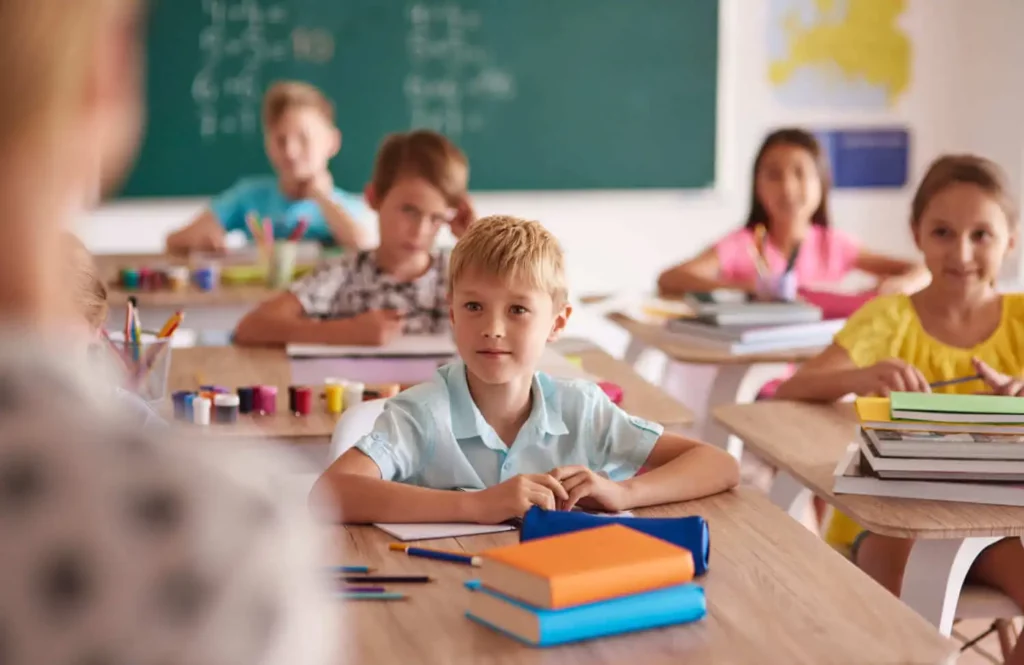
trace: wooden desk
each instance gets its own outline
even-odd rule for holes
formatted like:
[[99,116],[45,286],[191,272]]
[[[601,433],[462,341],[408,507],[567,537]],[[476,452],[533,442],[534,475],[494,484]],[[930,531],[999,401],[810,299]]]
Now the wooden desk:
[[722,406],[712,413],[725,427],[742,438],[758,455],[780,470],[772,489],[772,499],[785,508],[794,507],[804,487],[818,495],[871,531],[879,534],[916,539],[906,571],[902,596],[906,602],[936,624],[944,634],[949,634],[956,606],[967,570],[980,551],[1002,537],[1024,535],[1024,508],[840,494],[833,493],[833,473],[848,444],[857,440],[857,421],[851,404],[817,405],[778,401],[768,401],[755,404]]
[[259,284],[237,285],[221,285],[211,291],[203,291],[193,286],[181,291],[162,290],[158,291],[126,290],[116,285],[120,269],[126,266],[189,265],[189,258],[157,254],[114,254],[95,256],[100,274],[108,286],[108,299],[110,306],[107,325],[111,329],[122,329],[124,324],[124,307],[129,297],[136,297],[148,325],[159,326],[178,310],[187,312],[184,327],[200,331],[232,331],[244,315],[258,304],[275,295],[278,291]]
[[[261,384],[278,386],[278,413],[274,415],[243,417],[242,421],[256,429],[211,425],[210,432],[230,436],[257,433],[261,436],[280,438],[293,443],[316,444],[328,443],[338,419],[317,406],[309,416],[297,417],[287,412],[287,388],[292,382],[291,364],[283,348],[223,347],[194,347],[173,350],[168,386],[170,391],[197,389],[199,384],[222,385],[233,390],[238,387]],[[670,427],[692,423],[692,412],[640,377],[626,364],[611,357],[595,346],[572,354],[579,356],[587,372],[620,385],[624,391],[623,407],[635,415]]]
[[579,357],[585,371],[601,379],[618,384],[623,390],[623,400],[621,406],[625,411],[651,421],[657,422],[667,427],[683,427],[693,423],[694,415],[689,409],[637,374],[629,364],[611,356],[595,345],[576,339],[568,339],[552,345],[554,349],[566,355]]
[[[475,569],[387,552],[389,536],[370,526],[337,527],[338,563],[370,565],[385,573],[425,573],[437,578],[432,584],[405,586],[410,599],[396,602],[354,602],[347,604],[348,639],[353,640],[351,662],[368,664],[385,663],[583,663],[598,665],[608,663],[715,665],[756,663],[760,664],[815,665],[826,663],[952,663],[958,647],[840,556],[754,491],[743,488],[697,501],[636,511],[647,516],[703,515],[711,529],[710,571],[698,581],[707,589],[708,617],[694,624],[642,632],[549,649],[531,648],[464,618],[469,592],[461,584],[472,577]],[[432,547],[473,552],[516,542],[516,532],[430,542]]]
[[207,430],[211,435],[232,437],[255,436],[279,439],[294,444],[327,446],[339,417],[326,412],[321,403],[315,405],[309,416],[296,416],[288,411],[288,387],[291,383],[291,372],[288,358],[281,348],[222,347],[194,347],[173,350],[168,386],[169,391],[196,390],[201,382],[205,385],[221,385],[233,391],[241,386],[268,385],[278,386],[277,413],[270,415],[252,415],[240,416],[240,426],[211,425]]
[[[631,340],[624,359],[631,364],[635,363],[644,348],[653,348],[665,354],[670,364],[665,373],[678,370],[678,363],[713,365],[718,366],[708,397],[708,411],[720,405],[753,402],[762,386],[771,381],[785,376],[790,364],[805,361],[821,351],[817,347],[781,352],[735,355],[722,350],[704,348],[687,344],[665,330],[662,325],[640,322],[620,313],[611,313],[608,318],[630,333]],[[703,426],[702,439],[725,449],[738,458],[742,455],[743,440],[734,436],[709,417]]]

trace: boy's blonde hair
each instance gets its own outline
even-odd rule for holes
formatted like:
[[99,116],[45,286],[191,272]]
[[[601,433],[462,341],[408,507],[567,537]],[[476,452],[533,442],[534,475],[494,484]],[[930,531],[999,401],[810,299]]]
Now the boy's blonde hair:
[[97,330],[104,326],[108,314],[107,289],[100,275],[94,258],[79,238],[67,231],[62,238],[63,261],[70,273],[68,282],[73,295],[74,303],[91,328]]
[[455,246],[450,259],[448,290],[450,296],[457,281],[471,270],[478,270],[486,274],[498,276],[512,282],[521,282],[549,293],[557,310],[568,302],[568,289],[565,274],[563,252],[555,237],[538,222],[509,216],[498,215],[482,218],[473,223]]
[[417,130],[411,132],[391,134],[384,139],[377,153],[371,183],[376,197],[382,200],[400,177],[411,176],[420,177],[441,192],[450,205],[456,206],[465,195],[468,187],[468,162],[463,152],[443,135],[429,130]]
[[115,10],[123,11],[137,7],[137,0],[0,0],[0,60],[4,65],[0,87],[0,152],[4,152],[20,140],[32,140],[53,135],[53,129],[73,119],[80,111],[89,67],[93,61],[92,52],[96,47],[96,40],[105,33],[101,28]]
[[294,108],[313,108],[320,112],[331,125],[335,125],[335,107],[327,97],[316,87],[308,83],[297,81],[282,81],[274,84],[268,89],[264,97],[262,116],[265,129],[274,126],[285,112]]

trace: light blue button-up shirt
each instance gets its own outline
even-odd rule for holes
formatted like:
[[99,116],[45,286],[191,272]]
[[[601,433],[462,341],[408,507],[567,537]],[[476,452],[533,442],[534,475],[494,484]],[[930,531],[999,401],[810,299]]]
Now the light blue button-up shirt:
[[437,489],[484,489],[521,474],[546,473],[559,466],[582,465],[618,481],[631,477],[645,462],[664,427],[624,413],[597,385],[586,381],[556,379],[538,371],[533,378],[531,412],[511,446],[507,446],[484,419],[469,393],[465,363],[458,361],[441,367],[430,381],[407,390],[388,400],[372,431],[355,445],[378,465],[382,478]]

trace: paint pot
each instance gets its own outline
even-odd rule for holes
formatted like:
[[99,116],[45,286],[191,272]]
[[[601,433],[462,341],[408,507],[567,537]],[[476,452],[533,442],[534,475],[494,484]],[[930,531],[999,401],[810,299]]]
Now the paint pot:
[[310,414],[312,410],[313,392],[311,388],[303,386],[293,387],[294,395],[294,405],[291,411],[295,414],[305,416]]
[[219,267],[215,264],[206,264],[193,270],[193,281],[198,288],[203,291],[211,291],[215,289],[219,283]]
[[324,396],[326,401],[326,409],[328,413],[336,415],[342,413],[344,406],[344,385],[339,382],[325,384]]
[[249,414],[256,410],[255,407],[255,388],[251,387],[241,387],[237,389],[237,395],[239,398],[239,410],[241,414]]
[[172,394],[172,400],[174,412],[174,419],[181,420],[185,419],[185,399],[187,395],[192,395],[192,393],[188,391],[177,391]]
[[172,266],[166,269],[167,282],[169,289],[176,291],[183,291],[187,289],[189,284],[190,271],[187,266]]
[[365,389],[365,385],[360,382],[349,382],[344,385],[344,394],[343,401],[346,408],[350,408],[353,406],[362,402]]
[[193,401],[193,422],[198,425],[209,425],[211,420],[211,401],[204,397],[196,397]]
[[271,415],[276,413],[277,403],[277,396],[278,390],[276,386],[262,385],[256,387],[256,394],[255,407],[258,412],[265,415]]
[[232,424],[238,422],[240,399],[238,395],[230,394],[217,394],[214,399],[214,421],[219,424]]
[[135,290],[140,288],[140,275],[139,270],[132,268],[122,268],[120,272],[120,283],[123,288],[127,290]]
[[184,398],[184,412],[183,419],[188,422],[192,422],[194,417],[193,412],[193,406],[196,396],[194,393],[187,393]]

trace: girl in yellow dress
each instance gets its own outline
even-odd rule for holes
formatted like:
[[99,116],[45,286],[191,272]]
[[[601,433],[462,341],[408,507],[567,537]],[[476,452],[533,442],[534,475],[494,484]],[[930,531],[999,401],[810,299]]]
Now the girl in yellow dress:
[[[1024,395],[1024,383],[1019,379],[1024,369],[1024,294],[999,294],[994,286],[1003,261],[1017,242],[1017,212],[999,166],[979,157],[962,155],[942,157],[931,165],[912,201],[911,230],[932,276],[931,284],[912,295],[888,295],[871,300],[852,316],[828,348],[806,364],[776,391],[776,398],[824,402],[835,401],[847,395],[886,395],[893,391],[931,392],[930,383],[976,375],[983,378],[937,389],[942,392]],[[833,545],[850,549],[856,564],[898,596],[913,541],[866,532],[844,514],[835,513],[825,538]],[[1024,549],[1020,538],[1007,538],[990,546],[975,561],[968,579],[1000,589],[1024,609]],[[1024,640],[1007,663],[1024,665]]]

